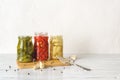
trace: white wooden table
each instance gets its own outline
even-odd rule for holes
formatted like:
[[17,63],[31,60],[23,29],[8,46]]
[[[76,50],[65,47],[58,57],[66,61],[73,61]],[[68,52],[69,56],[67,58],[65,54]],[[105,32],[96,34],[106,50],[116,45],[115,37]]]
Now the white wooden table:
[[[92,71],[86,71],[80,68],[75,66],[57,67],[49,68],[41,70],[43,71],[39,70],[27,69],[23,69],[17,70],[16,59],[16,55],[14,54],[0,54],[0,80],[120,80],[120,54],[98,54],[82,55],[78,55],[79,57],[76,61],[76,63],[81,65],[92,69]],[[11,68],[8,67],[11,66]]]

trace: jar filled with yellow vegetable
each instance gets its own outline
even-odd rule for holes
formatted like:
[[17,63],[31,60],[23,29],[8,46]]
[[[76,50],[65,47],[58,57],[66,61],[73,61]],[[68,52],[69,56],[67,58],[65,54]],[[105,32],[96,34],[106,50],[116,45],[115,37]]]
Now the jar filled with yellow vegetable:
[[57,56],[63,57],[63,37],[59,35],[57,36],[51,36],[50,39],[50,59],[57,59]]

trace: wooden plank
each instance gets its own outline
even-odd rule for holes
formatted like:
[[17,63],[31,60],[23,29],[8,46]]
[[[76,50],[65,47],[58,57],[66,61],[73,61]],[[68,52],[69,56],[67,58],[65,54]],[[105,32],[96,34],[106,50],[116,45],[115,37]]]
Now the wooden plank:
[[[51,60],[43,62],[45,63],[45,67],[50,67],[63,66],[70,66],[68,64],[64,64],[62,63],[58,60]],[[25,63],[21,63],[17,61],[17,65],[19,69],[32,68],[34,67],[32,66],[34,66],[39,62],[33,62]]]

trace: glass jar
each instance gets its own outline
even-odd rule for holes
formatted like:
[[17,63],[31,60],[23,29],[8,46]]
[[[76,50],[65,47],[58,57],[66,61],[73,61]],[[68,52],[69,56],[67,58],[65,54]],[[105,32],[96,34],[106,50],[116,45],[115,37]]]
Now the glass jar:
[[50,59],[57,59],[57,56],[63,57],[63,40],[62,36],[51,36],[50,39]]
[[17,60],[20,62],[29,62],[33,61],[33,56],[34,52],[33,54],[33,48],[32,37],[30,36],[19,36],[18,39],[17,52]]
[[34,45],[34,49],[36,53],[37,57],[37,60],[43,61],[48,60],[48,37],[47,33],[37,33],[34,37],[35,42]]
[[33,56],[36,61],[37,58],[37,38],[39,35],[39,33],[35,33],[34,40],[34,55]]

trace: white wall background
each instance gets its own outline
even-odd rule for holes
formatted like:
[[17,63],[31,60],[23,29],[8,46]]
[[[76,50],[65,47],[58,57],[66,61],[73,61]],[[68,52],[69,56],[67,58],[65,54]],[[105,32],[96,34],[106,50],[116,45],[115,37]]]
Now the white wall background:
[[33,35],[35,31],[36,32],[48,32],[50,35],[55,34],[62,34],[64,38],[64,53],[94,53],[98,54],[105,53],[111,54],[109,53],[120,53],[120,0],[0,0],[0,53],[16,53],[17,39],[18,35],[22,35],[26,34],[29,35]]

